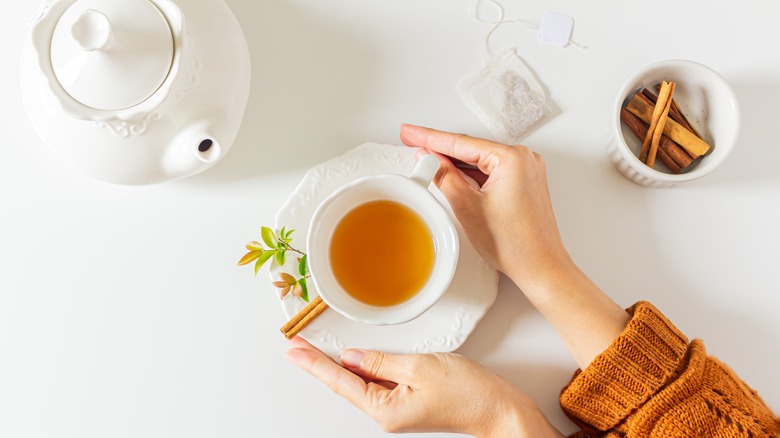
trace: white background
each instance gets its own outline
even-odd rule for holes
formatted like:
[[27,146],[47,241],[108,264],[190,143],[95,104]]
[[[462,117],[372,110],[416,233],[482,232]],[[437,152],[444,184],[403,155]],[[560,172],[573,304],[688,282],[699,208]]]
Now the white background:
[[[244,126],[230,154],[212,170],[188,179],[151,187],[118,187],[84,178],[48,151],[25,117],[19,92],[18,61],[27,23],[38,6],[35,1],[5,1],[0,20],[0,289],[0,437],[384,437],[369,419],[283,359],[286,343],[277,329],[286,321],[266,277],[235,266],[246,241],[257,238],[260,224],[272,225],[275,214],[308,167],[367,141],[398,143],[398,125],[409,122],[480,136],[490,134],[453,93],[455,83],[483,67],[481,44],[489,27],[471,19],[468,0],[229,0],[247,34],[253,62],[253,86]],[[508,17],[537,20],[547,8],[575,17],[574,39],[588,49],[561,49],[536,43],[534,32],[516,24],[500,27],[492,43],[495,51],[515,46],[546,87],[559,113],[524,140],[546,158],[554,204],[563,238],[577,263],[622,306],[644,298],[652,301],[689,336],[703,338],[710,352],[732,366],[776,411],[780,411],[780,317],[780,145],[778,141],[780,82],[780,5],[764,1],[659,1],[640,9],[637,2],[531,1],[505,2]],[[718,70],[734,88],[742,108],[742,129],[737,148],[722,167],[702,180],[663,190],[642,188],[621,177],[606,159],[607,113],[624,79],[646,64],[668,58],[689,58]],[[525,389],[564,432],[575,430],[558,409],[557,394],[576,366],[553,332],[515,288],[503,278],[497,302],[460,351]]]

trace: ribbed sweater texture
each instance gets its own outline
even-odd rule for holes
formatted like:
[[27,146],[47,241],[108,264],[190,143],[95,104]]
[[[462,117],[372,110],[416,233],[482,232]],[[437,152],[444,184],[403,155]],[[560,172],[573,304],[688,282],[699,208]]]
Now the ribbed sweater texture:
[[560,403],[567,416],[581,428],[573,437],[755,437],[780,437],[780,418],[776,417],[755,391],[743,382],[726,366],[713,357],[708,356],[701,340],[689,341],[669,320],[650,303],[639,302],[627,310],[632,317],[623,333],[583,371],[578,370],[571,381],[561,392]]

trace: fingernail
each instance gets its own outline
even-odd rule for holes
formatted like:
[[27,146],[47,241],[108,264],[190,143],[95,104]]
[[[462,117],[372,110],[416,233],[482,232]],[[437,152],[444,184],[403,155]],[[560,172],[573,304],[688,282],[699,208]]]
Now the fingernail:
[[365,351],[353,349],[349,349],[344,351],[341,356],[341,360],[344,365],[348,367],[355,368],[359,368]]

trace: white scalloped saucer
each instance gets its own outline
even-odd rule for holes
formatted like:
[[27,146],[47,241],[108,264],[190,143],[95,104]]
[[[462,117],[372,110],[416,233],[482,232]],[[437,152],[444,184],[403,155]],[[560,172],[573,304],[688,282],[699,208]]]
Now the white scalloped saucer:
[[[471,245],[451,211],[445,197],[432,185],[431,190],[447,209],[459,230],[460,252],[457,269],[449,288],[441,300],[417,319],[404,324],[388,326],[375,326],[352,321],[329,309],[320,316],[301,332],[302,337],[330,356],[337,358],[345,348],[373,349],[398,353],[419,353],[453,351],[463,343],[496,299],[498,287],[498,272],[487,264]],[[275,227],[294,229],[292,246],[304,251],[309,222],[320,202],[337,189],[360,177],[384,173],[410,175],[416,164],[415,148],[367,143],[310,169],[294,192],[277,214]],[[305,307],[306,302],[289,293],[281,302],[283,311],[288,319]],[[280,269],[295,272],[294,260]],[[271,269],[271,279],[278,279],[279,267]],[[312,299],[318,295],[311,281],[309,292]]]

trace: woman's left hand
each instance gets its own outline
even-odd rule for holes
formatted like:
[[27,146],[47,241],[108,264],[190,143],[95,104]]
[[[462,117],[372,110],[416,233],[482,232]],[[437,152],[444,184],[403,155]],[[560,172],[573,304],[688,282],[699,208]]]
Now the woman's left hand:
[[450,432],[471,434],[480,437],[535,436],[560,436],[530,399],[512,384],[462,356],[448,353],[399,355],[359,350],[346,350],[341,357],[343,368],[300,337],[291,340],[291,347],[286,356],[293,363],[322,381],[334,391],[370,416],[384,430],[390,432]]

